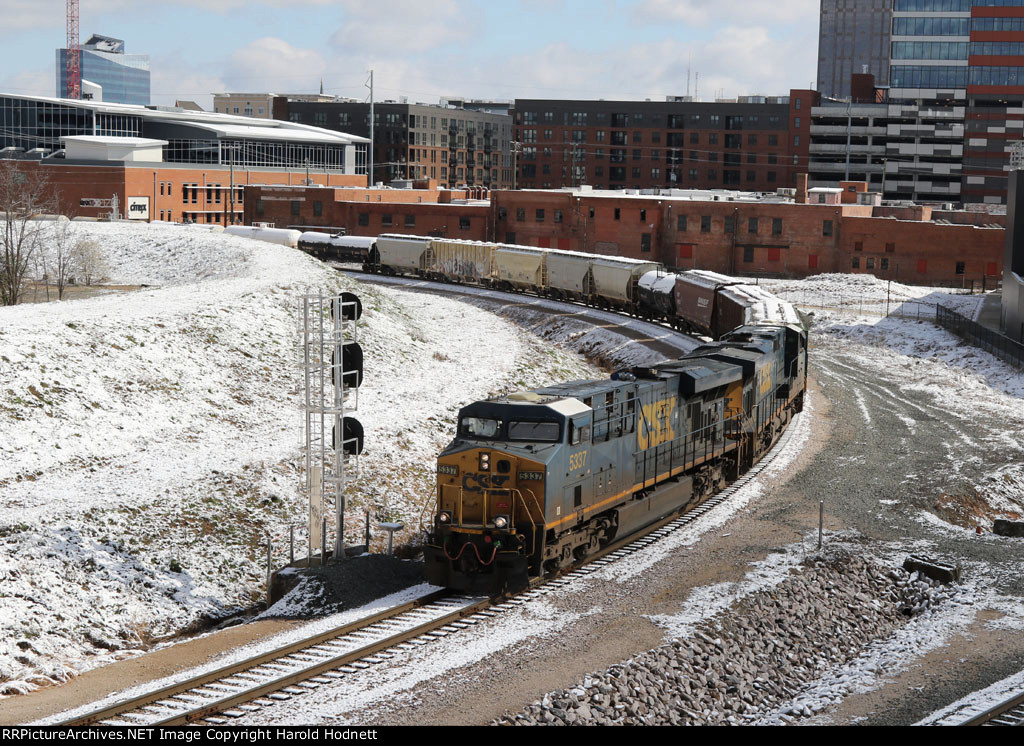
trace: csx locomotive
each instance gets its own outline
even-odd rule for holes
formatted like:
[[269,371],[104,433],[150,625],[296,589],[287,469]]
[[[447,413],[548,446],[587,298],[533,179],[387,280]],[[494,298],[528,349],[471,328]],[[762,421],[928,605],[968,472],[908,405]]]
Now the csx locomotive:
[[460,410],[455,440],[438,456],[436,510],[425,553],[427,579],[431,583],[475,593],[497,594],[526,587],[532,579],[555,571],[666,516],[699,503],[752,466],[767,451],[803,403],[807,366],[807,331],[801,322],[762,321],[742,326],[674,361],[617,373],[610,380],[576,381],[474,403]]

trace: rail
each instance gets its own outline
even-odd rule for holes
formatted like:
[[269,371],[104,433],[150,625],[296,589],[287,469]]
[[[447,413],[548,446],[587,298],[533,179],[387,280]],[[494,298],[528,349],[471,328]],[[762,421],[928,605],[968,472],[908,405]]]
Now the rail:
[[939,305],[936,309],[935,322],[969,342],[985,350],[1016,367],[1024,369],[1024,344],[1019,343],[1002,334],[981,325],[946,307]]

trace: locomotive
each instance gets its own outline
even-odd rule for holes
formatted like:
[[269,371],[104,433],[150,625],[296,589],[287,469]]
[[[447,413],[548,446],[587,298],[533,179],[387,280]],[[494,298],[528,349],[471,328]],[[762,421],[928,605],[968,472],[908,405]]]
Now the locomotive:
[[616,373],[608,380],[574,381],[469,404],[460,411],[455,438],[438,458],[436,510],[425,550],[426,578],[431,583],[468,592],[494,595],[515,591],[673,513],[695,506],[749,469],[770,449],[793,415],[802,409],[807,374],[807,329],[790,306],[789,321],[760,320],[739,327],[676,360]]

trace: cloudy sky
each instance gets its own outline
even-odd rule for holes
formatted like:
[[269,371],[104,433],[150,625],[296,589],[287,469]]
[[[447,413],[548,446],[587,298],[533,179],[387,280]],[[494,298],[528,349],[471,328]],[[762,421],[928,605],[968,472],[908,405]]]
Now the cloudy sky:
[[[687,93],[687,70],[691,68],[690,93],[694,93],[699,72],[699,95],[703,100],[749,94],[777,95],[810,86],[816,77],[818,0],[295,0],[81,0],[81,39],[95,33],[125,39],[127,52],[151,55],[153,104],[171,104],[177,99],[190,99],[209,109],[213,91],[317,92],[322,78],[326,93],[364,99],[367,71],[374,68],[377,100],[401,98],[435,104],[440,96],[509,99],[518,97],[658,99]],[[0,0],[0,91],[55,96],[55,49],[65,45],[65,0]]]

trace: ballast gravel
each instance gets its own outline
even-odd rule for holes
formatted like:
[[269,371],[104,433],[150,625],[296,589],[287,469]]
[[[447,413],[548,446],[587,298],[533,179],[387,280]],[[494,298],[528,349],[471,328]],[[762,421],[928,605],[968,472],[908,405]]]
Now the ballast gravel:
[[[493,724],[510,725],[702,725],[751,723],[789,704],[804,686],[814,682],[825,670],[856,658],[870,642],[887,637],[913,617],[953,597],[957,590],[901,568],[889,569],[845,552],[808,558],[801,571],[776,586],[749,596],[729,611],[708,621],[687,639],[679,639],[583,679],[575,687],[548,694],[519,713],[506,713]],[[780,718],[787,723],[816,714],[807,705],[784,708]]]

